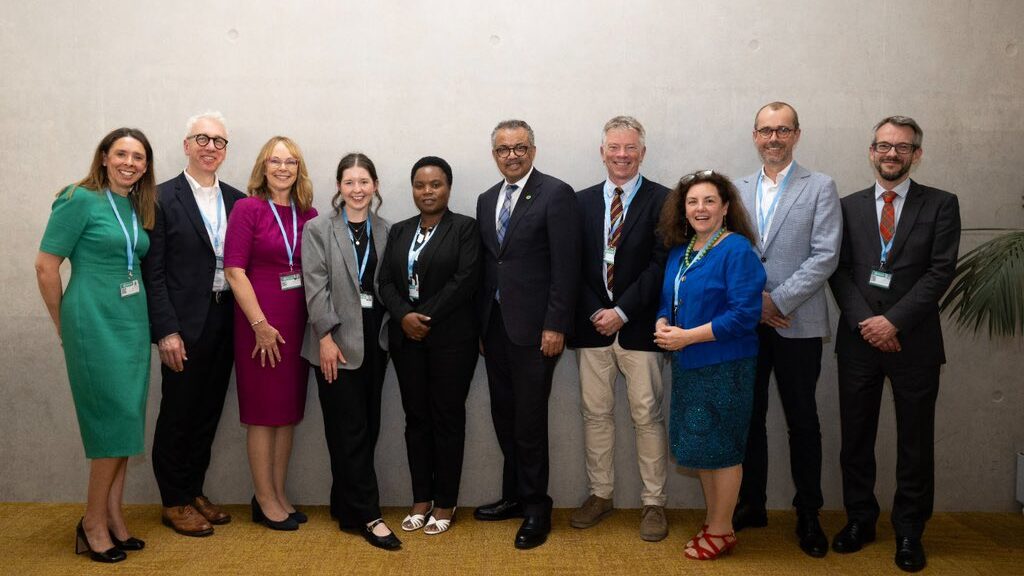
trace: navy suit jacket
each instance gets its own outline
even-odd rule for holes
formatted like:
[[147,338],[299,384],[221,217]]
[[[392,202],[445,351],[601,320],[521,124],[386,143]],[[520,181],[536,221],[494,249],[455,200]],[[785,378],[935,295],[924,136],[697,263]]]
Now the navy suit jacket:
[[522,190],[511,215],[502,246],[497,245],[495,214],[499,195],[505,182],[499,182],[479,196],[477,204],[477,219],[480,231],[483,274],[477,305],[481,329],[486,332],[496,293],[500,290],[501,305],[506,332],[512,343],[522,346],[539,346],[543,330],[550,330],[568,335],[571,331],[579,276],[579,218],[575,193],[567,183],[534,169]]
[[[156,342],[171,333],[179,333],[187,347],[199,338],[205,322],[210,302],[216,265],[215,253],[192,190],[185,176],[183,172],[176,177],[159,185],[157,191],[156,224],[150,234],[150,248],[141,265],[146,288],[152,340]],[[245,194],[221,181],[220,186],[225,207],[224,221],[226,222],[236,200],[244,198]]]
[[613,298],[608,298],[603,260],[606,243],[604,232],[605,206],[604,182],[580,191],[577,195],[581,216],[581,276],[579,296],[576,308],[574,332],[569,345],[582,348],[610,346],[616,335],[604,336],[596,331],[589,317],[601,309],[619,307],[625,314],[628,320],[618,333],[619,345],[630,350],[662,351],[652,342],[667,251],[655,233],[661,210],[669,190],[660,184],[642,177],[642,183],[629,205],[615,257]]
[[844,229],[838,268],[829,281],[841,313],[836,340],[836,353],[866,360],[883,353],[864,341],[857,325],[868,317],[883,314],[898,330],[897,337],[903,350],[890,354],[894,360],[906,365],[933,365],[945,362],[939,310],[939,301],[948,288],[954,276],[960,240],[960,217],[957,197],[953,194],[912,182],[900,215],[887,265],[892,277],[890,289],[877,288],[868,284],[871,269],[879,265],[881,249],[874,186],[847,196],[841,200]]

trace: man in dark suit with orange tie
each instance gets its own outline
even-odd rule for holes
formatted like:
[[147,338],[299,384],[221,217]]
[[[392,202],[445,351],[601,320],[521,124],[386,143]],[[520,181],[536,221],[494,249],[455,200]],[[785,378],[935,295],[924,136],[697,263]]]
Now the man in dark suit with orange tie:
[[876,175],[876,184],[842,199],[844,230],[839,265],[830,283],[841,312],[836,342],[842,439],[843,498],[849,521],[833,540],[833,550],[842,553],[855,552],[875,538],[875,526],[880,510],[874,491],[876,465],[874,451],[884,379],[890,379],[895,410],[897,439],[897,488],[890,517],[896,536],[895,565],[910,573],[924,568],[927,559],[920,539],[932,512],[934,496],[934,419],[941,364],[945,362],[938,303],[953,279],[961,234],[957,196],[913,181],[908,174],[921,157],[923,133],[917,123],[907,116],[890,116],[877,124],[869,153]]
[[504,458],[501,500],[475,509],[474,518],[486,521],[525,517],[514,541],[517,549],[533,548],[544,543],[550,530],[551,500],[547,493],[549,473],[548,448],[548,404],[554,368],[564,348],[566,334],[570,331],[576,295],[579,265],[578,213],[574,191],[568,184],[532,168],[536,150],[533,129],[521,119],[500,122],[491,133],[493,157],[504,179],[478,197],[477,216],[482,245],[483,280],[477,300],[495,431]]

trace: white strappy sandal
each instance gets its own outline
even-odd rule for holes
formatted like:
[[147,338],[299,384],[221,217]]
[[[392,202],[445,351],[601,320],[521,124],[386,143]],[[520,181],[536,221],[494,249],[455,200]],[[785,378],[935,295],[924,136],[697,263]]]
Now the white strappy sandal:
[[453,520],[454,520],[456,510],[453,506],[452,513],[452,517],[448,519],[438,519],[433,516],[429,518],[423,531],[428,535],[436,535],[447,531],[450,527]]
[[432,508],[423,514],[415,514],[407,515],[403,520],[400,527],[405,531],[410,532],[418,530],[424,527],[425,521],[430,514],[433,508]]

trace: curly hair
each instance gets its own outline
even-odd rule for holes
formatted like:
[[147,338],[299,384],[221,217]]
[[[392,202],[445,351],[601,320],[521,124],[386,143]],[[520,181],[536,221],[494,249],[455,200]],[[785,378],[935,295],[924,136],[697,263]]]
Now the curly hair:
[[756,235],[736,188],[726,176],[711,170],[705,170],[692,173],[682,177],[677,185],[669,194],[661,211],[657,231],[665,246],[669,248],[689,242],[694,233],[686,218],[685,200],[690,188],[701,183],[709,183],[715,187],[722,202],[728,209],[724,222],[726,229],[744,236],[752,243],[757,243]]

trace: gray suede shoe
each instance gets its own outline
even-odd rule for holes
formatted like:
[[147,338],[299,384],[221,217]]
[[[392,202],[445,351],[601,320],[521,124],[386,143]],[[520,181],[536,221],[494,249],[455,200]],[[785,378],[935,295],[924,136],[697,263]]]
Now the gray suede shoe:
[[663,506],[646,505],[642,508],[640,527],[640,536],[642,540],[650,542],[656,542],[664,539],[668,533],[668,525]]
[[577,509],[573,511],[570,520],[570,526],[577,528],[588,528],[596,525],[606,516],[613,511],[612,499],[605,499],[591,494],[584,503]]

